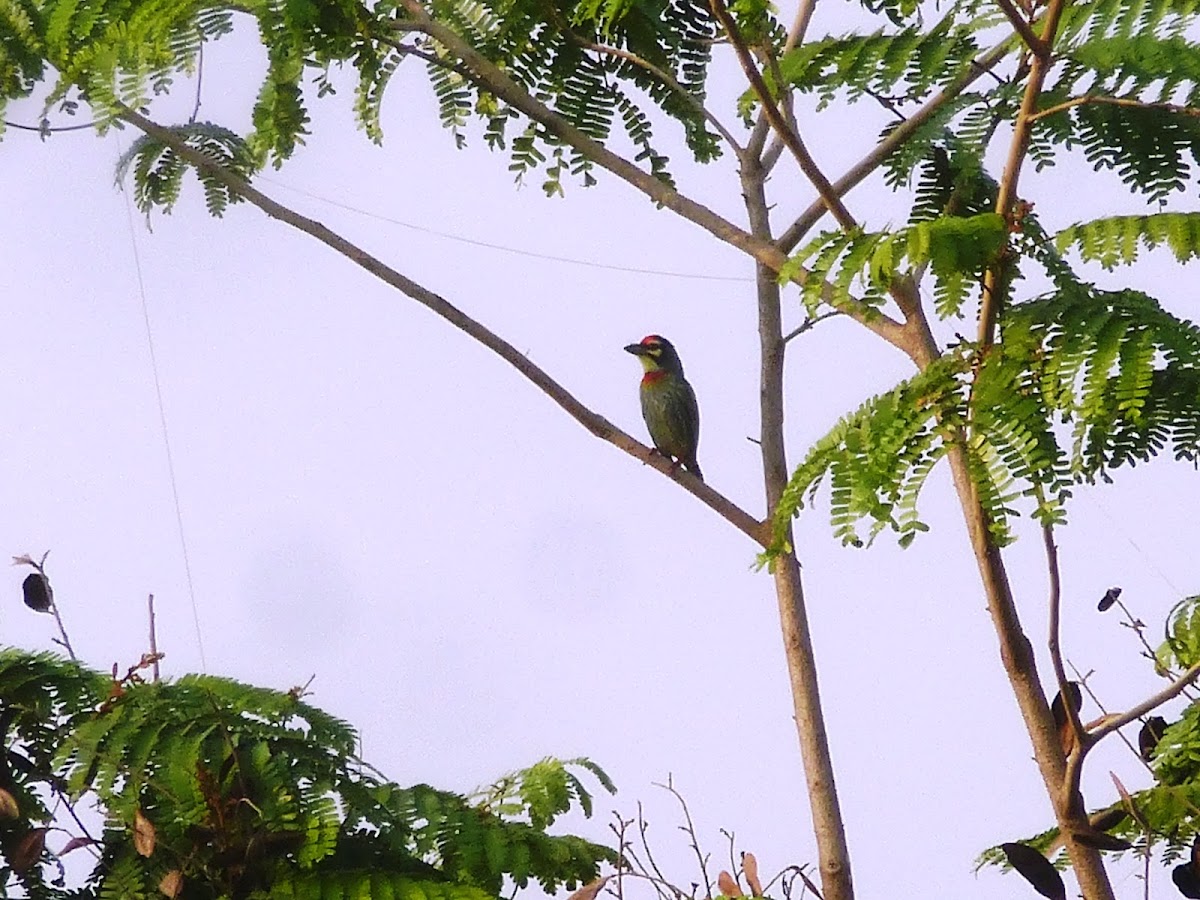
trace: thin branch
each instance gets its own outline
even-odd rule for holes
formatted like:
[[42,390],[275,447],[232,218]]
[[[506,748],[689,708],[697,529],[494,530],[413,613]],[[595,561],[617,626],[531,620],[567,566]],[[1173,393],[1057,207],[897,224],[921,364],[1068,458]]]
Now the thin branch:
[[1109,734],[1141,717],[1177,696],[1200,676],[1200,661],[1189,667],[1182,675],[1165,688],[1121,714],[1109,720],[1087,735],[1089,747],[1094,745]]
[[743,36],[723,0],[710,0],[711,8],[725,29],[738,56],[742,69],[759,99],[766,117],[795,158],[801,170],[818,191],[822,201],[837,220],[840,226],[847,231],[857,228],[857,223],[814,160],[797,131],[791,127],[774,101],[755,63]]
[[162,658],[157,646],[156,619],[154,603],[154,595],[150,592],[148,599],[149,641],[150,654],[153,658],[153,668],[152,666],[153,680],[157,683],[160,679],[160,669],[159,660]]
[[1075,750],[1072,755],[1081,756],[1085,740],[1085,731],[1074,704],[1069,701],[1069,683],[1063,663],[1060,644],[1061,581],[1057,547],[1054,538],[1053,526],[1046,524],[1042,529],[1049,580],[1048,648],[1057,682],[1060,699],[1074,737]]
[[515,347],[440,296],[408,278],[322,224],[306,217],[270,198],[218,163],[195,150],[173,132],[130,109],[125,109],[119,117],[170,147],[181,158],[212,176],[232,192],[250,202],[267,214],[315,238],[432,311],[504,359],[593,435],[608,442],[669,477],[763,547],[771,546],[772,534],[769,522],[759,521],[713,488],[638,441],[586,406]]
[[[762,149],[771,127],[764,110],[760,115],[755,124],[749,144],[750,151],[761,158],[763,168],[769,172],[773,168],[783,149],[783,143],[777,139],[764,155]],[[783,56],[803,42],[814,12],[817,0],[801,0],[791,26],[787,34],[782,50]],[[777,78],[777,84],[780,91],[787,91],[785,95],[790,117],[794,118],[791,100],[792,94],[791,89],[784,86],[781,78]]]
[[201,109],[204,68],[204,44],[203,35],[201,35],[201,41],[198,46],[197,55],[197,66],[196,85],[193,109],[189,118],[189,123],[195,123]]
[[1104,105],[1133,108],[1157,109],[1192,117],[1200,117],[1200,108],[1165,102],[1149,102],[1132,99],[1089,94],[1071,99],[1036,112],[1030,116],[1030,121],[1036,121],[1074,107],[1091,104]]
[[1033,31],[1029,21],[1022,16],[1021,11],[1016,8],[1010,0],[996,0],[997,4],[1002,10],[1017,33],[1029,48],[1035,52],[1039,52],[1043,48],[1042,40]]
[[794,329],[783,336],[781,341],[785,344],[805,333],[813,328],[822,321],[843,314],[836,310],[832,310],[813,316],[807,316],[803,322]]
[[[1053,63],[1052,50],[1060,19],[1067,0],[1051,0],[1042,21],[1042,37],[1033,52],[1033,58],[1021,106],[1015,122],[1008,156],[999,186],[995,210],[1011,224],[1022,165],[1027,154],[1032,134],[1033,118],[1047,76]],[[992,345],[999,306],[1002,300],[1000,264],[990,266],[985,275],[980,308],[978,342],[984,350]]]
[[685,825],[679,827],[691,838],[691,847],[697,858],[705,889],[705,895],[708,900],[712,898],[711,887],[712,883],[707,871],[706,858],[700,849],[699,842],[689,808],[684,798],[674,786],[669,775],[666,784],[654,783],[658,787],[665,789],[673,795],[680,804],[685,820]]
[[[1003,57],[1013,50],[1014,34],[974,60],[966,72],[919,108],[832,185],[833,195],[843,197],[875,171],[896,149],[903,145],[947,104],[957,98],[985,73],[989,73]],[[825,214],[826,208],[823,199],[811,204],[777,240],[777,246],[785,252],[791,252]]]

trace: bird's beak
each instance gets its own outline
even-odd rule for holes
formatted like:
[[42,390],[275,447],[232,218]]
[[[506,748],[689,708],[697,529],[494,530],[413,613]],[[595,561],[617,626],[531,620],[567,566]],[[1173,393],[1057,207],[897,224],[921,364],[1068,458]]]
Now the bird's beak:
[[647,348],[640,344],[631,344],[624,347],[625,351],[637,356],[646,356],[648,352]]

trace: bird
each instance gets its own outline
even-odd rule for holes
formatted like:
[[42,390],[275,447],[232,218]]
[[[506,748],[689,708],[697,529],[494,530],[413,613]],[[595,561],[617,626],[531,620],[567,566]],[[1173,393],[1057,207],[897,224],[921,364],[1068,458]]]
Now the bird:
[[660,335],[650,334],[637,343],[625,346],[624,350],[638,357],[645,371],[640,384],[640,395],[643,417],[656,450],[677,465],[681,465],[700,480],[704,480],[697,459],[699,432],[699,409],[694,390],[685,378],[682,363],[674,346]]

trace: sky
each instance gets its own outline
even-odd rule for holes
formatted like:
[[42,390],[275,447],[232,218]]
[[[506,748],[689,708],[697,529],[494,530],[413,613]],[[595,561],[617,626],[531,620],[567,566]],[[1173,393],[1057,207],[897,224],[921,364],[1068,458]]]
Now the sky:
[[[66,132],[49,140],[10,128],[0,145],[0,244],[7,284],[0,364],[9,409],[0,450],[0,551],[42,554],[78,654],[98,669],[132,664],[147,647],[146,594],[155,594],[165,675],[203,670],[285,690],[312,679],[312,701],[362,729],[364,757],[397,781],[466,791],[547,755],[592,757],[610,772],[621,791],[570,827],[604,839],[613,809],[628,817],[644,802],[660,858],[681,884],[697,880],[672,799],[654,783],[674,778],[714,859],[728,858],[724,828],[769,871],[815,859],[770,576],[754,570],[755,546],[674,483],[589,435],[495,355],[326,248],[244,204],[213,220],[192,182],[172,215],[144,218],[114,184],[114,164],[132,136]],[[347,91],[314,107],[313,135],[290,163],[260,180],[267,193],[326,224],[462,308],[528,354],[597,412],[644,439],[636,391],[641,368],[621,347],[656,332],[676,343],[703,410],[700,462],[711,484],[755,514],[764,513],[757,450],[757,339],[749,261],[605,174],[591,190],[569,185],[565,200],[513,185],[505,156],[488,152],[477,134],[463,152],[440,126],[423,70],[406,62],[384,107],[385,145],[377,148],[352,126]],[[834,760],[860,896],[1032,897],[1016,876],[972,869],[980,850],[1043,830],[1050,812],[998,654],[947,472],[933,477],[922,507],[933,531],[902,551],[885,535],[869,551],[839,547],[828,527],[827,496],[800,517],[797,536]],[[1164,459],[1120,474],[1115,485],[1081,491],[1061,532],[1065,650],[1110,710],[1121,710],[1159,687],[1131,631],[1094,604],[1114,584],[1157,639],[1164,613],[1200,581],[1191,523],[1196,473]],[[786,424],[793,462],[846,411],[910,373],[907,361],[850,322],[829,321],[790,346]],[[1130,202],[1113,179],[1067,163],[1022,182],[1051,228]],[[201,116],[244,129],[261,66],[254,43],[235,36],[208,52]],[[1038,533],[1025,522],[1006,559],[1046,684],[1052,681],[1045,645],[1046,574]],[[805,135],[818,160],[834,175],[865,151],[884,120],[865,106],[815,115]],[[680,188],[742,222],[732,163],[692,167],[674,145]],[[22,569],[7,572],[0,641],[33,650],[50,646],[54,623],[18,603]],[[1113,738],[1090,758],[1083,786],[1093,806],[1112,800],[1111,769],[1131,788],[1147,783],[1139,763]],[[1165,255],[1107,281],[1135,278],[1183,315],[1193,299]],[[876,227],[902,219],[903,209],[872,181],[851,195],[850,208]],[[813,198],[784,162],[771,184],[783,224]],[[712,106],[726,110],[742,86],[733,67],[719,67]],[[185,117],[192,101],[185,88],[154,110],[162,121]],[[812,27],[843,31],[847,6],[823,4]],[[1132,871],[1116,869],[1118,897],[1142,896]],[[9,108],[10,121],[35,122],[40,108],[34,102]],[[155,381],[157,376],[174,469],[175,502]]]

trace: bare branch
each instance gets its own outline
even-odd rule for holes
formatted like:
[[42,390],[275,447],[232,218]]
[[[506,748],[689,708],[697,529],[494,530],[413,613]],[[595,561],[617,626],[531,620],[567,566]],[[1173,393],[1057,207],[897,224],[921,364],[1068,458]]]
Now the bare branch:
[[1069,702],[1068,691],[1069,682],[1064,667],[1060,646],[1061,580],[1057,548],[1054,538],[1053,526],[1047,524],[1042,527],[1044,546],[1049,578],[1049,601],[1048,646],[1062,704],[1075,739],[1076,754],[1080,755],[1085,741],[1085,732],[1077,711],[1073,703]]
[[1193,117],[1200,117],[1200,108],[1165,102],[1148,102],[1132,99],[1089,94],[1071,99],[1039,111],[1029,116],[1032,122],[1077,106],[1093,104],[1146,109],[1156,109]]
[[1169,685],[1163,689],[1125,712],[1110,719],[1087,735],[1089,747],[1094,745],[1111,733],[1152,711],[1180,694],[1200,676],[1200,663],[1195,663]]
[[700,848],[699,841],[689,807],[680,792],[674,787],[672,779],[668,776],[667,784],[655,783],[656,786],[668,791],[674,796],[680,805],[686,824],[678,827],[689,836],[691,842],[690,846],[697,858],[705,890],[705,896],[708,900],[712,898],[711,887],[712,883],[707,871],[707,860]]
[[772,540],[770,525],[755,518],[711,487],[638,441],[586,406],[516,348],[440,296],[408,278],[322,224],[304,216],[270,198],[221,165],[192,148],[173,132],[127,108],[119,117],[170,147],[179,157],[218,180],[232,192],[256,206],[268,215],[314,237],[388,284],[420,303],[494,352],[511,365],[590,432],[671,478],[760,545],[768,548]]
[[857,223],[834,190],[831,184],[815,162],[797,131],[787,121],[772,97],[753,59],[750,51],[738,27],[723,0],[709,0],[714,13],[725,29],[736,52],[743,70],[760,101],[767,119],[796,159],[801,170],[814,186],[828,209],[835,217],[842,228],[848,231],[857,228]]
[[781,341],[785,344],[815,327],[819,323],[828,319],[843,314],[836,310],[832,310],[813,316],[809,316],[798,326],[783,336]]

